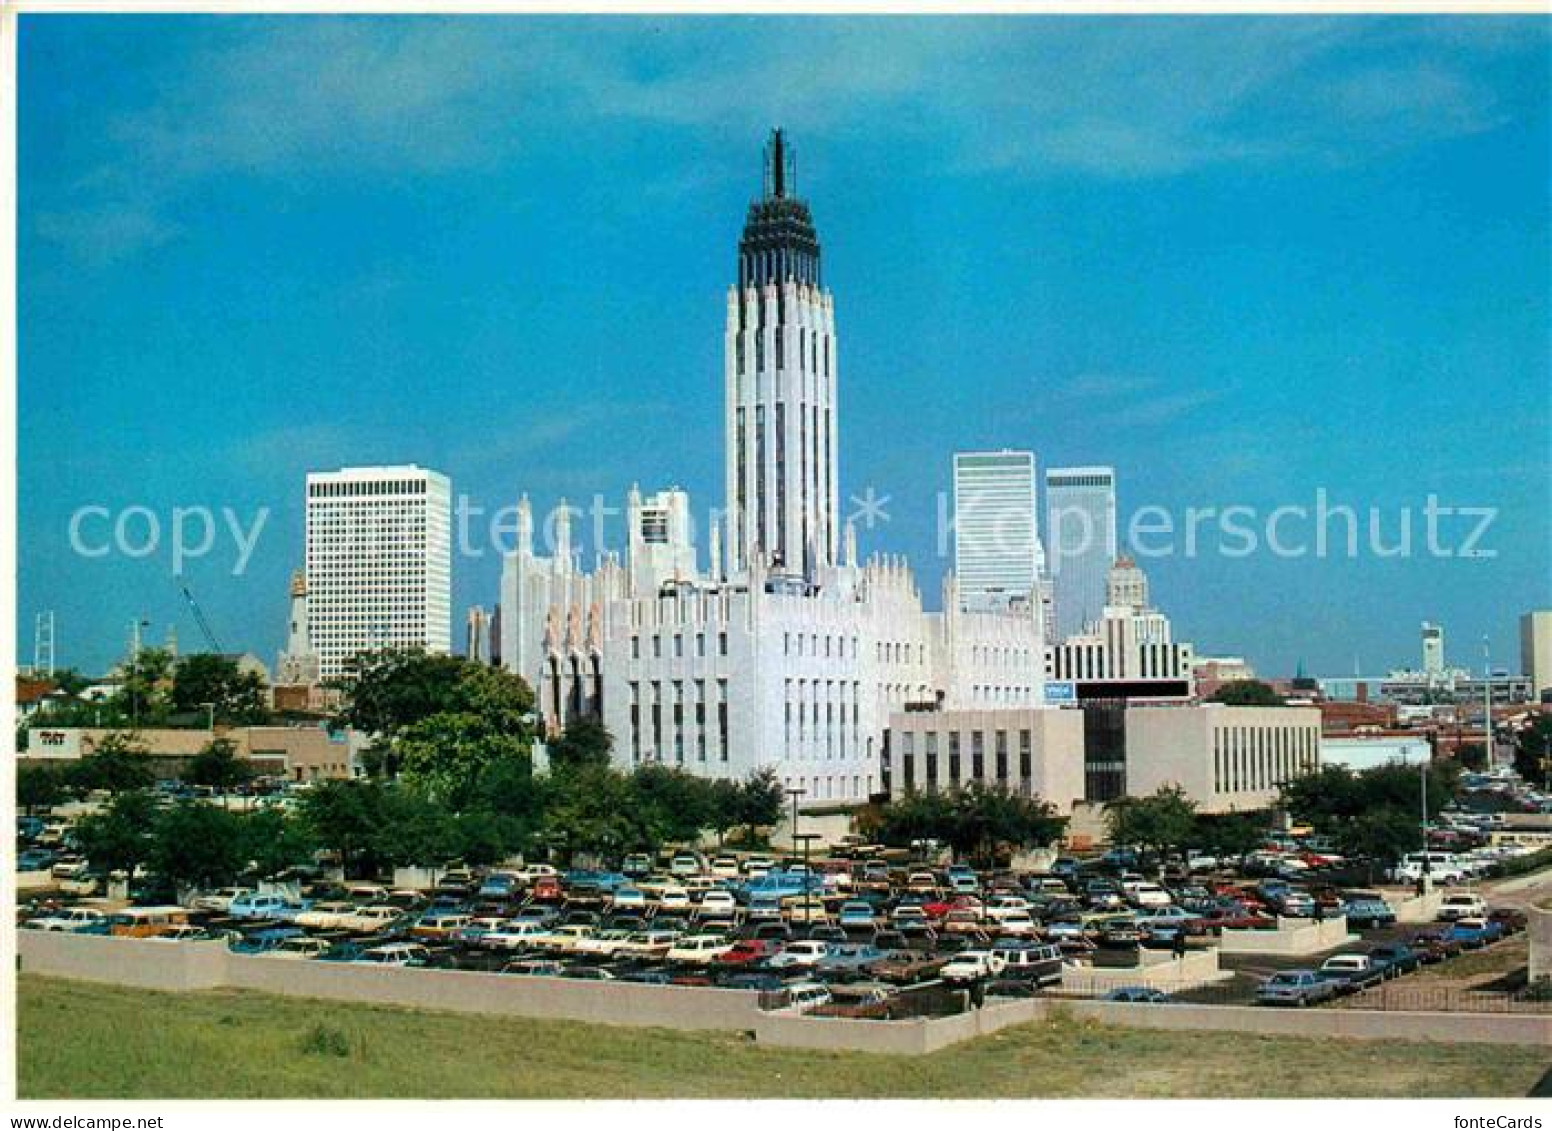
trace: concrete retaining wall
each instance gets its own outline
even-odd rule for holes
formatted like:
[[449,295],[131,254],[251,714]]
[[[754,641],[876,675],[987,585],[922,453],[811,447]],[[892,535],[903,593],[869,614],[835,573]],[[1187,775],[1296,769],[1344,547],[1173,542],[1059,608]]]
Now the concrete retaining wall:
[[1435,887],[1424,896],[1414,896],[1391,903],[1396,913],[1398,923],[1407,924],[1434,923],[1446,893],[1444,889]]
[[605,984],[570,980],[461,971],[386,968],[234,954],[219,942],[169,942],[21,930],[16,937],[23,972],[158,990],[198,990],[231,987],[299,997],[367,1002],[416,1008],[683,1029],[752,1031],[761,1014],[755,992],[669,986]]
[[1528,977],[1533,982],[1541,978],[1552,978],[1552,911],[1533,907],[1527,907],[1529,948]]
[[1064,964],[1061,985],[1062,991],[1079,994],[1103,994],[1118,988],[1142,986],[1173,992],[1233,978],[1232,972],[1221,970],[1216,950],[1190,951],[1180,960],[1167,953],[1160,958],[1144,950],[1145,963],[1131,967],[1089,967]]
[[1312,920],[1279,918],[1276,930],[1256,929],[1226,929],[1221,932],[1220,947],[1224,954],[1263,954],[1295,956],[1321,953],[1355,941],[1358,937],[1348,931],[1345,915],[1317,923]]
[[994,1003],[952,1017],[881,1021],[805,1017],[797,1014],[769,1013],[761,1015],[754,1028],[757,1043],[785,1047],[907,1055],[922,1055],[1012,1026],[1029,1023],[1044,1015],[1045,1003],[1035,999]]
[[1077,1000],[1060,1006],[1075,1017],[1118,1026],[1178,1030],[1225,1031],[1313,1038],[1340,1038],[1552,1046],[1552,1015],[1381,1011],[1325,1008],[1305,1010],[1247,1006],[1200,1006],[1178,1003],[1152,1005]]

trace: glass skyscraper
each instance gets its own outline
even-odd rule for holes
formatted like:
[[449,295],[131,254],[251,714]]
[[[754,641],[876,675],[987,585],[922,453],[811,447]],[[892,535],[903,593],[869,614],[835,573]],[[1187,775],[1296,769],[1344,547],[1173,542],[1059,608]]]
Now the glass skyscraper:
[[1049,468],[1046,473],[1046,527],[1048,567],[1053,581],[1057,636],[1059,640],[1078,633],[1101,616],[1106,598],[1107,574],[1117,555],[1115,473],[1112,467]]
[[969,611],[983,611],[1006,607],[1011,599],[1030,600],[1035,588],[1039,558],[1036,495],[1035,458],[1032,452],[1006,450],[997,452],[957,453],[954,458],[955,570],[962,606]]

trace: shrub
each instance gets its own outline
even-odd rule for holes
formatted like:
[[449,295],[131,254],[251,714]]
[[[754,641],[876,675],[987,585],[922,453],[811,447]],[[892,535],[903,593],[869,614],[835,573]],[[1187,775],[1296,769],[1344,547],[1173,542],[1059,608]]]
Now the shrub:
[[334,1027],[320,1023],[314,1025],[306,1034],[301,1043],[302,1052],[307,1055],[319,1056],[348,1057],[351,1051],[349,1038],[344,1032]]

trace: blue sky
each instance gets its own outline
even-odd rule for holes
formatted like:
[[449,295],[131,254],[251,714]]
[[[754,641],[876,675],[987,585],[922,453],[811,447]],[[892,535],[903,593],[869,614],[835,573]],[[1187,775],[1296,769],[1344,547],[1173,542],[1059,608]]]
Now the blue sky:
[[[1532,18],[994,19],[24,17],[20,19],[19,655],[31,659],[33,614],[55,609],[62,661],[97,671],[118,657],[135,616],[199,643],[178,586],[192,586],[224,646],[272,656],[283,640],[286,577],[300,563],[303,473],[345,464],[412,461],[437,468],[488,509],[528,492],[538,505],[679,483],[698,511],[720,504],[722,297],[767,128],[785,125],[797,146],[799,191],[813,203],[840,329],[842,491],[888,495],[889,522],[861,534],[862,549],[910,554],[932,604],[937,591],[936,504],[956,448],[1032,447],[1043,464],[1114,463],[1123,509],[1209,507],[1335,504],[1381,508],[1387,544],[1411,507],[1417,553],[1406,559],[1224,556],[1206,525],[1197,555],[1145,559],[1157,601],[1201,651],[1248,654],[1267,673],[1377,671],[1415,658],[1419,620],[1444,623],[1453,660],[1479,664],[1484,633],[1499,664],[1518,669],[1515,617],[1552,601],[1552,419],[1549,415],[1549,24]],[[272,510],[243,575],[229,534],[176,578],[170,553],[83,558],[69,549],[69,517],[85,505],[150,507],[166,526],[174,506]],[[1478,558],[1422,554],[1422,511],[1431,492],[1443,505],[1498,508]],[[489,552],[455,561],[455,638],[468,603],[494,603],[500,562]],[[1456,546],[1476,521],[1448,520],[1443,541]]]

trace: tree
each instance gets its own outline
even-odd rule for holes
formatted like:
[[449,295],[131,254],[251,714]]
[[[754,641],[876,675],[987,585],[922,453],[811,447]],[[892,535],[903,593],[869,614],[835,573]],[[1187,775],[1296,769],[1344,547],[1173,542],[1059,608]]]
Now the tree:
[[1131,845],[1156,852],[1160,860],[1171,851],[1187,847],[1197,829],[1196,806],[1179,785],[1162,786],[1148,797],[1123,797],[1107,804],[1105,817],[1110,841],[1117,845]]
[[173,669],[170,699],[172,709],[178,713],[204,715],[211,710],[215,722],[243,725],[263,724],[271,716],[266,701],[266,690],[262,679],[256,672],[242,672],[236,660],[219,654],[203,653],[188,656],[178,661]]
[[636,769],[629,779],[636,796],[634,805],[644,816],[656,839],[679,842],[694,842],[710,821],[712,813],[712,786],[709,780],[690,775],[681,769],[650,763]]
[[433,715],[401,728],[393,742],[401,780],[455,810],[465,808],[477,791],[481,778],[495,763],[528,761],[528,743],[522,735],[498,731],[487,718],[476,714],[447,712]]
[[591,717],[582,717],[572,721],[547,748],[552,771],[562,774],[571,774],[590,769],[606,768],[610,763],[610,755],[613,745],[612,737],[601,721]]
[[172,654],[167,650],[159,648],[143,648],[124,665],[120,687],[111,700],[111,706],[115,713],[130,720],[132,727],[155,725],[165,722],[170,708],[168,692],[173,662]]
[[1367,860],[1369,882],[1373,882],[1376,867],[1392,865],[1404,854],[1417,849],[1421,838],[1419,823],[1415,814],[1410,815],[1394,807],[1383,807],[1356,816],[1342,823],[1335,834],[1340,850],[1351,857]]
[[244,871],[246,842],[242,819],[227,810],[199,802],[185,801],[159,814],[151,824],[146,863],[153,872],[179,889],[213,887],[231,883]]
[[1235,706],[1282,706],[1286,700],[1269,685],[1261,681],[1253,679],[1241,679],[1227,682],[1216,689],[1209,697],[1209,701]]
[[715,779],[709,783],[708,808],[705,825],[716,833],[719,847],[723,844],[727,833],[742,824],[743,808],[743,783],[728,779]]
[[1481,771],[1487,769],[1488,765],[1487,753],[1483,742],[1461,744],[1455,751],[1455,759],[1463,768],[1473,771]]
[[458,833],[452,813],[433,799],[411,789],[389,788],[383,792],[380,811],[372,836],[373,853],[385,862],[397,866],[431,866],[445,863],[457,856],[460,847]]
[[29,814],[39,810],[49,810],[64,801],[66,796],[62,773],[53,766],[32,761],[18,761],[16,772],[18,808]]
[[1192,846],[1220,857],[1237,857],[1250,853],[1260,846],[1270,825],[1270,815],[1265,812],[1232,812],[1219,814],[1197,814],[1191,840]]
[[154,775],[147,759],[148,751],[133,735],[122,732],[112,732],[103,736],[92,751],[70,769],[70,783],[81,795],[98,789],[113,793],[145,789],[153,785]]
[[533,705],[533,692],[522,678],[507,671],[454,656],[430,654],[417,649],[404,650],[390,649],[361,654],[347,661],[345,673],[334,685],[344,692],[344,706],[337,716],[337,723],[391,739],[407,727],[439,714],[471,714],[484,720],[492,729],[507,735],[528,736]]
[[128,791],[117,794],[103,809],[82,818],[76,825],[76,836],[82,852],[94,868],[104,873],[119,871],[132,873],[135,867],[145,861],[151,848],[151,830],[156,811],[154,799],[146,791]]
[[747,830],[750,842],[755,839],[757,828],[775,826],[782,816],[785,794],[782,784],[774,768],[766,766],[755,771],[740,784],[737,804],[738,820]]
[[336,852],[347,878],[354,868],[364,870],[376,861],[375,846],[376,834],[382,823],[385,787],[376,781],[331,780],[317,783],[304,794],[300,806],[300,815],[311,835],[320,845]]
[[911,792],[883,806],[877,820],[877,834],[887,845],[906,846],[921,840],[934,840],[949,846],[956,858],[969,857],[992,865],[1000,850],[1055,843],[1065,827],[1065,819],[1056,817],[1050,804],[1036,797],[1026,797],[1003,788],[974,783],[961,789],[928,793]]
[[223,794],[250,780],[255,775],[251,763],[237,757],[235,741],[223,738],[209,740],[191,762],[185,775],[186,780],[192,784],[210,787]]
[[1544,710],[1535,714],[1515,735],[1514,768],[1526,782],[1547,784],[1552,782],[1552,713]]
[[249,812],[242,821],[243,842],[242,851],[245,867],[264,877],[276,875],[289,869],[310,863],[317,843],[312,831],[303,819],[289,815],[279,808],[267,807]]

